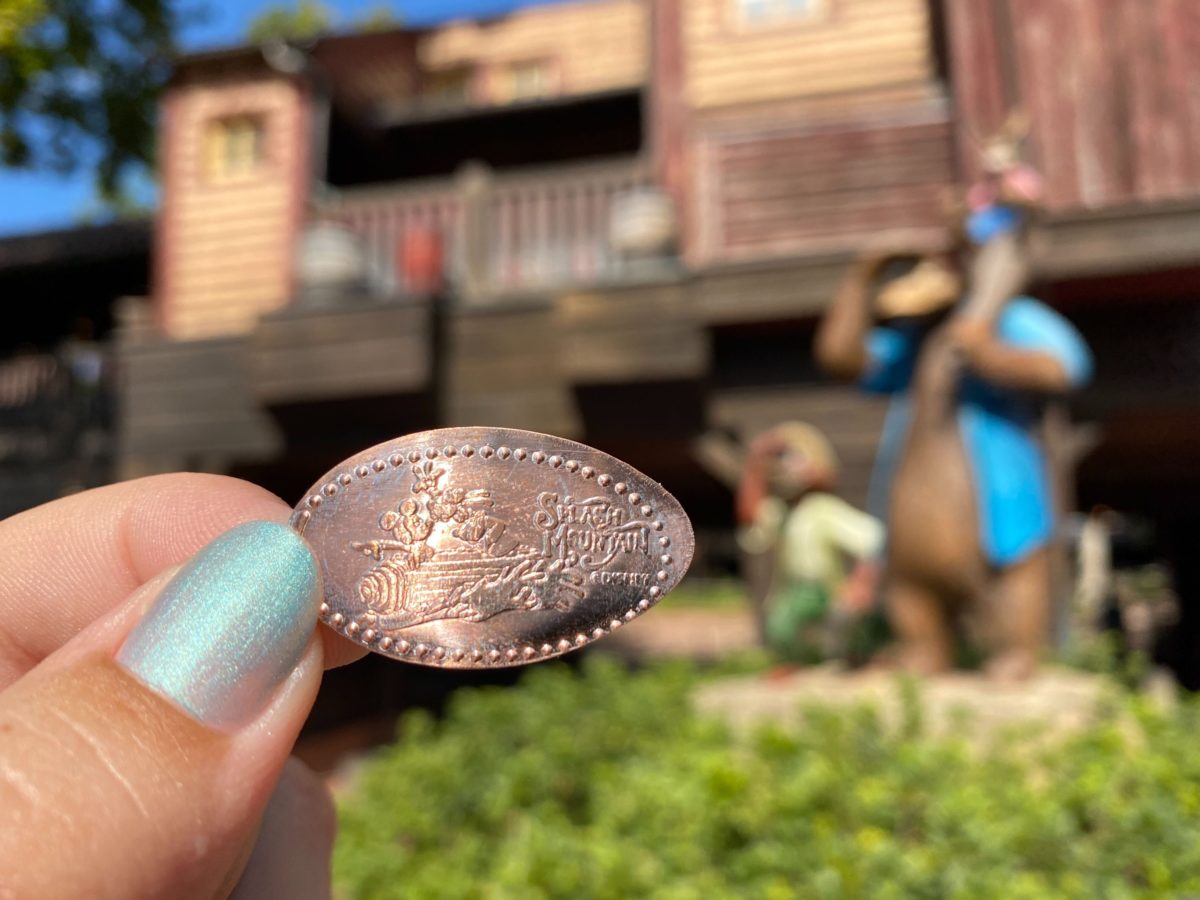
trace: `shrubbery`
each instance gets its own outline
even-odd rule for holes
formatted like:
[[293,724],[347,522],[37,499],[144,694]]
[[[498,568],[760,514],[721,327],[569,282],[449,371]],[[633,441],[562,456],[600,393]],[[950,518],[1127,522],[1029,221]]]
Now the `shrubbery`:
[[964,735],[935,737],[924,732],[914,699],[903,724],[888,728],[871,709],[811,710],[802,729],[769,728],[741,740],[689,711],[693,671],[676,666],[631,674],[608,660],[592,659],[581,674],[547,664],[531,671],[518,688],[463,692],[440,723],[421,713],[404,718],[401,741],[379,754],[363,771],[355,793],[343,802],[335,869],[339,888],[350,897],[521,898],[929,897],[1088,898],[1200,895],[1200,711],[1191,703],[1167,714],[1127,696],[1098,711],[1093,727],[1051,745],[1028,732],[975,748]]

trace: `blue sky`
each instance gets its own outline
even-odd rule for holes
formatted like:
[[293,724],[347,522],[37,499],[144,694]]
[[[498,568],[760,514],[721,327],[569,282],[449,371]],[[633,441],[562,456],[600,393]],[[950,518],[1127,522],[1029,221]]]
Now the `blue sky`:
[[[91,174],[84,172],[65,178],[46,173],[0,170],[0,236],[72,225],[94,208]],[[198,5],[207,6],[206,19],[191,26],[180,36],[185,49],[195,49],[238,43],[248,24],[263,7],[277,5],[278,0],[199,0]],[[562,0],[391,0],[388,4],[408,24],[425,25],[462,17],[497,15],[525,6],[557,2]],[[333,9],[342,22],[384,5],[379,0],[324,0],[325,4]]]

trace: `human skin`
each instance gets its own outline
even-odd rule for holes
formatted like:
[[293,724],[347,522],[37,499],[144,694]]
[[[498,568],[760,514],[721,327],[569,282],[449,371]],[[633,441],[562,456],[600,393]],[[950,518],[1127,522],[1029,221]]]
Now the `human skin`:
[[[172,576],[195,569],[198,551],[235,526],[256,521],[243,532],[286,543],[297,539],[282,532],[288,507],[279,499],[247,483],[215,476],[167,475],[107,487],[66,498],[0,522],[0,897],[179,897],[254,896],[327,897],[329,892],[329,858],[334,826],[330,799],[319,781],[288,755],[312,704],[324,667],[349,661],[363,652],[315,625],[320,584],[296,578],[295,619],[287,624],[295,655],[272,653],[269,638],[253,647],[282,666],[253,664],[246,674],[268,673],[256,695],[240,684],[237,704],[222,704],[230,685],[208,686],[190,707],[168,694],[179,689],[166,680],[151,688],[151,661],[167,672],[186,656],[160,653],[152,638],[162,626],[163,597],[172,592],[180,604],[196,601]],[[294,556],[308,565],[308,551],[298,542]]]

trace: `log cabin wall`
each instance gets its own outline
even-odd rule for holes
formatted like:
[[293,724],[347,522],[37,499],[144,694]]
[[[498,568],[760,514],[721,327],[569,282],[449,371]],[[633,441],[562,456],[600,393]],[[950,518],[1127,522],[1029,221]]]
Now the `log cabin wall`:
[[948,105],[939,75],[927,0],[810,0],[809,13],[755,26],[743,21],[746,0],[696,0],[682,4],[683,81],[689,112],[690,197],[686,249],[689,262],[701,266],[767,257],[836,252],[856,247],[865,236],[885,227],[942,227],[941,195],[953,178],[954,158]]
[[855,248],[868,235],[891,228],[942,228],[945,218],[942,209],[943,192],[952,181],[953,164],[950,129],[941,103],[933,103],[870,113],[866,118],[779,127],[747,123],[735,130],[707,132],[698,138],[695,175],[700,217],[693,230],[692,258],[698,263],[731,262],[763,257],[829,253]]
[[683,4],[683,24],[687,57],[686,79],[691,105],[698,110],[798,97],[866,90],[899,84],[927,82],[933,75],[934,64],[930,48],[930,26],[926,0],[809,0],[810,13],[760,24],[743,23],[739,10],[752,4],[741,0],[689,0]]
[[179,81],[164,102],[163,193],[155,260],[158,321],[168,337],[192,340],[250,332],[260,314],[285,306],[291,293],[292,249],[302,215],[308,181],[307,161],[310,144],[306,90],[296,82],[277,75],[239,72],[236,68],[221,77]]
[[594,0],[549,7],[534,7],[492,20],[466,21],[450,24],[429,34],[418,49],[421,67],[433,73],[467,67],[481,73],[475,84],[476,100],[503,103],[516,98],[508,79],[521,76],[516,70],[523,66],[543,68],[541,74],[529,70],[526,75],[546,79],[541,92],[553,95],[575,95],[642,86],[647,76],[649,11],[643,0]]
[[969,172],[978,165],[972,141],[995,131],[1010,107],[1021,105],[1033,118],[1029,155],[1047,179],[1047,205],[1051,211],[1089,210],[1200,196],[1200,5],[1192,0],[975,0],[946,4],[950,57],[957,90],[956,112],[961,124],[960,151]]

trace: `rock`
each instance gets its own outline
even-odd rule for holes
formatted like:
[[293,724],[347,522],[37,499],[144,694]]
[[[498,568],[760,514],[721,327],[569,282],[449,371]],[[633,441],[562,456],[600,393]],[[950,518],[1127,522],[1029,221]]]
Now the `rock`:
[[[971,737],[987,737],[1011,726],[1036,725],[1047,733],[1061,733],[1081,728],[1088,722],[1099,700],[1108,691],[1108,683],[1100,676],[1070,670],[1046,668],[1028,682],[1001,685],[976,672],[953,673],[917,682],[926,728],[933,734],[944,733],[965,714],[971,723]],[[787,674],[730,678],[707,684],[697,691],[694,702],[698,711],[723,718],[737,731],[746,731],[766,721],[798,724],[802,707],[870,704],[879,709],[888,724],[898,723],[902,712],[901,679],[895,673],[877,670],[846,672],[831,664],[799,670]]]

